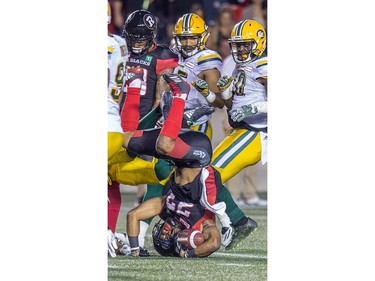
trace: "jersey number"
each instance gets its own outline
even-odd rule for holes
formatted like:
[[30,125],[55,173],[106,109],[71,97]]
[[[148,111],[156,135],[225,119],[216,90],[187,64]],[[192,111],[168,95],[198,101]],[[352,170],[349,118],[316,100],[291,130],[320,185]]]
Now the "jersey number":
[[237,76],[235,82],[234,81],[234,86],[232,91],[234,95],[241,96],[243,96],[245,93],[244,89],[246,84],[246,76],[244,72],[240,72]]
[[194,207],[194,204],[190,204],[185,202],[179,201],[174,200],[175,197],[173,193],[172,193],[167,197],[166,202],[167,208],[174,212],[183,216],[187,218],[189,217],[191,213],[189,210],[190,209]]

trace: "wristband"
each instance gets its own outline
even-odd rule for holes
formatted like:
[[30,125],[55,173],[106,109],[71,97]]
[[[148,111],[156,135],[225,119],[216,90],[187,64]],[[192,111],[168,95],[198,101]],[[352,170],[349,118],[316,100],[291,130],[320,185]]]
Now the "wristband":
[[266,102],[257,102],[251,105],[257,109],[257,112],[263,113],[267,113],[268,111],[267,109],[268,105],[267,107],[268,103]]
[[229,87],[221,93],[221,98],[224,100],[229,100],[232,96],[232,91],[229,89],[232,87]]
[[209,91],[209,93],[206,97],[205,95],[205,99],[210,103],[213,103],[215,101],[216,97],[216,96],[213,92]]
[[186,259],[187,258],[193,258],[197,257],[195,254],[194,249],[192,249],[187,251],[186,251],[184,255]]

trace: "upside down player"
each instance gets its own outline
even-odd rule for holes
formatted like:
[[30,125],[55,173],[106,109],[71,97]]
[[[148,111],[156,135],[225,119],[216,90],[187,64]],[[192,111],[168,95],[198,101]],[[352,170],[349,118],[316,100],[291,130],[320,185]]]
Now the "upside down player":
[[[179,76],[167,73],[164,77],[172,89],[173,99],[169,114],[162,128],[143,130],[137,130],[139,115],[139,88],[130,87],[124,105],[125,112],[128,117],[125,124],[124,133],[124,145],[128,150],[138,154],[144,154],[158,158],[171,159],[176,165],[176,170],[166,185],[164,196],[150,199],[127,213],[127,230],[132,256],[140,256],[140,250],[138,238],[140,229],[139,225],[140,220],[149,218],[168,210],[174,219],[183,227],[197,229],[203,232],[205,241],[195,249],[186,251],[177,244],[176,249],[178,255],[187,258],[208,256],[220,248],[220,233],[216,226],[215,215],[222,215],[225,211],[225,203],[219,203],[215,204],[216,200],[217,189],[221,187],[221,182],[219,173],[209,165],[211,159],[212,147],[209,138],[203,133],[187,129],[181,131],[181,124],[185,103],[189,90],[189,86]],[[142,72],[137,69],[132,70],[137,74],[127,82],[132,86],[142,83]]]

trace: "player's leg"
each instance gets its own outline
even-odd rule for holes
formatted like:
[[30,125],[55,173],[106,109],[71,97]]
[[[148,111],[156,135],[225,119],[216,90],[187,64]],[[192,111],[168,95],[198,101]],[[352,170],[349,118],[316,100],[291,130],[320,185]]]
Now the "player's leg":
[[112,230],[112,232],[115,232],[117,221],[121,206],[121,195],[120,191],[119,184],[118,182],[112,182],[112,185],[108,184],[107,190],[108,200],[108,209],[107,213],[108,219],[108,228]]
[[224,183],[244,168],[256,164],[261,158],[261,146],[260,133],[258,132],[250,131],[246,129],[237,129],[234,133],[228,136],[218,145],[214,151],[211,165],[215,167],[220,173],[222,178],[222,182]]
[[[214,151],[213,156],[212,165],[220,172],[223,182],[225,182],[231,178],[244,168],[248,166],[253,165],[259,161],[261,156],[261,151],[260,136],[258,132],[254,132],[243,129],[239,129],[225,138]],[[232,224],[233,230],[229,227],[223,224],[222,235],[223,244],[227,250],[232,249],[237,246],[240,242],[253,232],[257,227],[257,223],[249,217],[247,217],[234,201],[228,189],[223,186],[219,192],[217,197],[217,201],[222,201],[226,203],[226,212],[229,217]],[[230,237],[233,231],[233,235],[230,239]]]

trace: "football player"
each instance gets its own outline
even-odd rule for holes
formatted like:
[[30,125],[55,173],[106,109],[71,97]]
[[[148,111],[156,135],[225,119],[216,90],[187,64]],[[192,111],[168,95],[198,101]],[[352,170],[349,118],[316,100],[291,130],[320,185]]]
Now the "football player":
[[219,173],[209,165],[212,153],[211,140],[203,133],[189,129],[181,130],[181,126],[185,104],[189,93],[189,85],[176,74],[165,74],[164,77],[171,87],[173,99],[169,113],[162,127],[148,130],[137,130],[139,114],[138,108],[140,100],[139,91],[134,87],[142,83],[142,76],[135,76],[127,81],[130,85],[124,105],[124,109],[128,117],[125,124],[124,133],[124,146],[133,153],[149,155],[158,158],[168,159],[175,163],[176,169],[164,188],[165,196],[149,199],[127,213],[127,232],[132,256],[142,256],[138,238],[140,231],[140,221],[160,214],[163,210],[173,216],[183,228],[191,228],[201,230],[206,240],[196,248],[188,251],[184,250],[178,243],[175,245],[178,256],[189,258],[208,256],[220,248],[220,231],[216,228],[215,215],[222,216],[225,212],[225,203],[216,203],[216,194],[222,185]]
[[[141,91],[140,118],[142,118],[153,109],[159,105],[161,97],[161,93],[167,89],[166,85],[162,75],[165,73],[172,73],[178,62],[178,56],[170,50],[169,46],[156,44],[155,40],[157,29],[157,20],[149,11],[143,10],[137,10],[130,14],[126,20],[123,28],[122,37],[126,40],[129,52],[129,60],[126,66],[139,66],[145,70],[145,81],[146,87]],[[125,122],[126,116],[122,112],[122,122]]]
[[[224,183],[245,167],[253,165],[261,160],[264,165],[267,161],[267,75],[267,57],[263,55],[266,45],[266,32],[263,26],[259,23],[253,20],[242,20],[234,26],[229,41],[232,55],[236,65],[231,77],[221,77],[217,84],[223,89],[220,98],[225,104],[228,109],[228,119],[230,124],[235,130],[220,143],[214,150],[212,164],[220,173]],[[233,249],[242,238],[241,230],[236,229],[231,243],[225,249]],[[204,81],[199,81],[199,85],[207,91],[208,85],[205,85]]]
[[[201,17],[193,13],[189,13],[182,16],[176,23],[173,33],[179,58],[178,65],[174,72],[187,82],[193,84],[196,88],[191,88],[185,105],[185,109],[198,108],[207,108],[206,113],[191,124],[190,128],[204,133],[212,139],[212,129],[209,120],[212,113],[212,108],[209,103],[213,106],[220,107],[224,107],[224,102],[221,98],[221,89],[218,87],[226,87],[217,83],[220,77],[222,62],[220,55],[216,52],[206,48],[205,44],[209,35],[207,26]],[[221,216],[220,221],[222,225],[222,242],[223,246],[227,246],[231,242],[234,231],[233,226],[243,240],[243,239],[256,229],[257,225],[255,221],[247,217],[234,201],[229,191],[223,185],[218,196],[218,200],[226,203],[228,216]],[[156,197],[161,196],[163,187],[160,183],[155,185],[148,185],[147,191],[144,197],[143,201]],[[141,231],[140,240],[143,245],[144,242],[144,236],[152,219],[141,222]],[[204,81],[201,89],[199,84],[194,84],[195,81]]]
[[[113,37],[119,41],[124,40],[128,43],[122,45],[127,47],[124,51],[128,52],[128,59],[126,63],[127,67],[140,65],[144,70],[146,82],[141,90],[142,98],[142,102],[139,109],[141,118],[150,111],[152,111],[150,115],[141,122],[139,126],[144,128],[149,127],[153,127],[156,121],[160,116],[156,111],[160,99],[159,97],[162,90],[164,90],[165,82],[162,77],[162,73],[170,73],[177,64],[177,55],[170,51],[168,46],[158,45],[154,42],[157,27],[156,23],[156,19],[149,11],[141,10],[137,10],[130,14],[124,24],[122,38]],[[166,177],[170,171],[164,172],[163,167],[159,168],[157,173],[154,172],[154,166],[161,166],[159,162],[155,160],[150,162],[128,154],[126,150],[122,148],[109,162],[109,174],[110,182],[108,191],[111,204],[111,211],[108,218],[111,229],[114,231],[116,224],[121,202],[121,196],[119,186],[119,182],[124,184],[137,185],[143,183],[157,183],[161,179]],[[110,89],[113,99],[119,101],[121,109],[122,100],[121,92],[115,87]],[[122,84],[122,77],[118,75],[114,81],[116,86]],[[126,119],[125,113],[121,111],[121,120]],[[118,65],[119,71],[124,69],[124,65]]]

